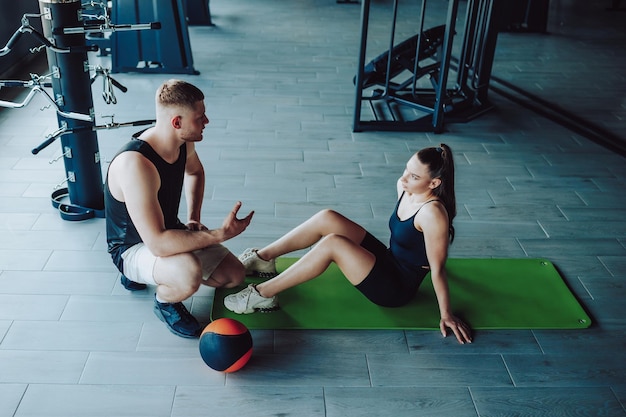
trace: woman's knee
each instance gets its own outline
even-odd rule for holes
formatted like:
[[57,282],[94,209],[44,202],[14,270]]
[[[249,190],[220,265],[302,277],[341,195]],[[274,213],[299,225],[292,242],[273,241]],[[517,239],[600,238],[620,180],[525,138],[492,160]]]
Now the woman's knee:
[[355,285],[361,282],[367,275],[374,265],[376,260],[375,255],[369,252],[345,236],[337,234],[329,234],[319,242],[320,257],[336,263],[350,282]]
[[327,222],[332,222],[341,217],[344,217],[339,214],[339,213],[332,209],[322,209],[313,216],[319,220],[321,220]]
[[352,243],[348,238],[342,235],[334,233],[330,233],[322,238],[316,246],[321,250],[328,252],[333,258],[332,254],[345,248],[345,245]]
[[315,214],[313,218],[317,226],[317,228],[321,235],[325,236],[334,233],[336,233],[345,229],[347,223],[346,221],[347,219],[337,211],[330,209],[324,209]]

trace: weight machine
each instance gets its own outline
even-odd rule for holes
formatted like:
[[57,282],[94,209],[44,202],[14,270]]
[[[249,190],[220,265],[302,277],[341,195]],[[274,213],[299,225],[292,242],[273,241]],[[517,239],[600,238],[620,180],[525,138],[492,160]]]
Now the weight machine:
[[[395,37],[399,0],[393,0],[389,49],[365,65],[369,20],[370,0],[363,0],[361,15],[361,42],[358,61],[358,70],[354,80],[356,91],[353,131],[377,130],[426,131],[442,132],[444,127],[444,116],[447,122],[465,122],[477,117],[492,108],[487,96],[498,31],[495,25],[504,0],[468,0],[460,58],[456,59],[451,55],[460,0],[449,0],[445,24],[424,30],[427,0],[422,0],[416,35],[396,45]],[[456,85],[452,88],[447,88],[449,72],[456,63],[457,71]],[[362,120],[362,103],[369,104],[374,120]],[[406,115],[417,112],[426,114],[408,121]],[[419,82],[428,77],[431,87],[425,87]]]
[[158,31],[113,33],[111,39],[112,72],[169,73],[176,73],[198,75],[198,71],[194,69],[192,53],[187,24],[187,14],[185,4],[182,0],[112,0],[111,19],[116,23],[134,24],[147,20],[159,20],[162,29]]
[[[32,74],[29,81],[13,80],[0,80],[0,87],[19,87],[31,89],[21,103],[0,100],[0,107],[20,108],[29,104],[36,94],[42,95],[57,113],[58,129],[47,136],[41,144],[31,151],[36,154],[60,138],[66,177],[63,183],[67,186],[55,189],[51,195],[52,205],[59,210],[61,217],[65,220],[75,221],[104,216],[104,204],[103,185],[99,150],[96,131],[100,129],[110,129],[128,126],[151,125],[155,120],[143,120],[117,124],[112,117],[109,123],[96,126],[91,86],[101,76],[103,80],[103,98],[108,105],[117,103],[114,87],[124,92],[128,89],[110,76],[108,69],[89,65],[87,53],[98,50],[98,45],[87,45],[85,34],[160,29],[160,23],[115,25],[111,23],[106,12],[102,13],[103,18],[97,21],[83,19],[81,0],[40,0],[40,14],[25,14],[19,27],[0,52],[0,57],[8,54],[22,35],[28,33],[41,42],[41,46],[33,48],[32,53],[45,47],[49,66],[49,74],[42,76]],[[43,34],[30,25],[29,18],[41,18]],[[106,1],[89,1],[88,6],[106,8]],[[52,88],[52,95],[48,93],[47,88]]]

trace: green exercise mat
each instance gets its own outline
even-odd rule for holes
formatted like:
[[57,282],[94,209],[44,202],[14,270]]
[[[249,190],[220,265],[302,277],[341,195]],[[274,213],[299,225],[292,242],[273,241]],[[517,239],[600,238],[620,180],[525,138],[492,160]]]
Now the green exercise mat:
[[[567,286],[552,263],[544,259],[449,259],[446,265],[453,311],[465,320],[475,329],[573,329],[590,327],[591,320]],[[439,311],[429,273],[420,287],[417,295],[412,302],[402,307],[394,308],[380,307],[370,302],[348,282],[335,264],[331,264],[328,270],[318,278],[285,291],[279,295],[280,310],[269,313],[235,314],[225,308],[223,302],[225,296],[241,289],[218,289],[215,296],[211,319],[226,317],[237,319],[251,329],[439,329]],[[278,258],[277,268],[279,272],[295,262],[297,258]],[[254,278],[248,278],[248,282],[262,282]]]

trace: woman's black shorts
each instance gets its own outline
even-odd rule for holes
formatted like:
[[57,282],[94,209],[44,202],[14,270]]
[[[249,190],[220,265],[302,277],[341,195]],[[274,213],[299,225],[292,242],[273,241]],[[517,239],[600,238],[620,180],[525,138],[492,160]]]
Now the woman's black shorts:
[[415,295],[423,277],[408,277],[406,272],[402,270],[386,245],[381,242],[368,232],[362,242],[361,246],[375,255],[376,259],[374,266],[366,278],[359,284],[354,286],[360,291],[371,301],[378,305],[388,307],[397,307],[407,304]]

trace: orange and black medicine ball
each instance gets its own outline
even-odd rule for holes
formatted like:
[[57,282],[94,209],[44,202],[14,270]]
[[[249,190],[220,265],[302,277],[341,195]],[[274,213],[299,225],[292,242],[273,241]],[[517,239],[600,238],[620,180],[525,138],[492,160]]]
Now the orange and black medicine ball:
[[246,326],[240,322],[236,320],[228,318],[220,318],[207,325],[200,336],[199,345],[200,354],[204,362],[211,368],[217,371],[228,373],[237,371],[243,367],[248,361],[252,354],[253,343],[251,335]]

